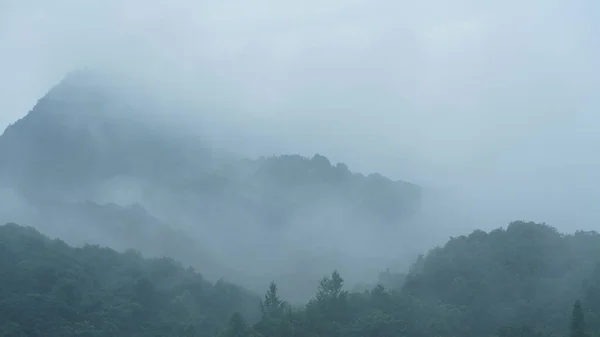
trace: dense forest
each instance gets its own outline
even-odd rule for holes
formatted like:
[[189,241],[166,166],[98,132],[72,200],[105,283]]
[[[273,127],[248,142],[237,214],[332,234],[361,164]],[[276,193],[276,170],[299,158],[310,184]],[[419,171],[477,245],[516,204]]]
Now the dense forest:
[[377,285],[366,291],[353,292],[346,289],[342,275],[336,271],[321,280],[312,299],[303,307],[293,307],[280,298],[276,284],[265,285],[266,293],[262,301],[250,292],[224,282],[210,283],[193,270],[166,258],[145,259],[133,251],[122,253],[96,246],[73,248],[58,240],[51,240],[31,228],[11,224],[0,227],[0,327],[2,336],[355,336],[488,336],[492,337],[593,336],[600,333],[600,235],[594,232],[563,234],[544,224],[513,222],[506,228],[488,232],[476,231],[467,236],[456,237],[417,259],[405,277],[387,277],[387,286]]
[[579,232],[569,235],[561,234],[554,228],[544,224],[513,222],[505,229],[498,229],[490,232],[476,231],[469,235],[453,238],[442,247],[435,248],[415,262],[403,282],[387,289],[380,285],[361,293],[345,291],[343,287],[343,278],[336,272],[322,280],[313,299],[301,310],[291,310],[276,295],[276,286],[272,284],[262,303],[262,319],[254,325],[246,323],[238,313],[233,316],[221,336],[453,336],[539,337],[546,336],[596,336],[600,331],[600,234],[593,232]]
[[119,253],[111,249],[88,245],[80,248],[73,248],[59,240],[51,240],[32,228],[10,224],[0,227],[0,335],[8,337],[27,336],[51,337],[84,336],[210,336],[215,334],[225,325],[228,317],[236,312],[243,313],[249,320],[258,318],[259,298],[248,291],[225,282],[209,283],[198,273],[168,258],[145,259],[135,251]]

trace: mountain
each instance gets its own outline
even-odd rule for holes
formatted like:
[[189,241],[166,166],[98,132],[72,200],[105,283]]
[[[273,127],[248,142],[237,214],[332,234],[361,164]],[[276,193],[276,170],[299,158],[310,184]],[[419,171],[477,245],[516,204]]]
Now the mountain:
[[[176,257],[204,270],[213,280],[223,276],[257,289],[270,279],[297,277],[298,273],[315,284],[323,273],[335,268],[345,271],[349,279],[359,281],[366,275],[374,275],[390,262],[380,257],[411,245],[417,231],[414,220],[421,207],[421,187],[402,181],[394,181],[377,173],[365,175],[353,172],[343,163],[333,164],[324,156],[279,155],[250,159],[221,148],[202,133],[213,125],[199,123],[192,128],[183,115],[211,113],[193,110],[184,102],[166,98],[141,86],[102,73],[86,70],[70,74],[41,98],[28,114],[8,127],[0,138],[0,188],[7,197],[6,205],[23,205],[20,213],[10,206],[5,206],[9,218],[0,220],[26,223],[43,229],[44,233],[60,236],[75,244],[86,242],[107,245],[115,248],[134,247],[149,255],[162,254]],[[208,117],[193,120],[208,121]],[[306,298],[307,292],[297,298]]]
[[[316,155],[311,159],[296,155],[288,155],[250,160],[241,157],[224,159],[225,155],[216,154],[199,136],[193,136],[183,129],[173,130],[163,123],[168,113],[167,109],[156,111],[161,104],[146,102],[142,96],[120,92],[92,74],[78,72],[67,77],[38,102],[28,115],[8,127],[0,138],[0,153],[4,159],[0,165],[4,184],[15,185],[36,196],[47,193],[56,199],[56,191],[62,191],[63,197],[80,199],[95,197],[89,190],[97,191],[97,185],[123,177],[164,189],[169,193],[192,194],[196,198],[208,197],[221,203],[225,201],[249,208],[256,210],[255,203],[264,208],[258,215],[261,222],[266,221],[275,225],[284,225],[297,206],[293,203],[302,204],[306,201],[318,202],[323,199],[335,198],[358,215],[393,223],[410,216],[418,209],[420,197],[418,187],[412,184],[388,179],[378,174],[366,176],[350,172],[344,164],[332,165],[324,156]],[[270,207],[263,204],[279,201],[281,207]]]
[[[7,179],[32,193],[49,192],[54,199],[58,190],[76,195],[111,177],[132,176],[148,179],[165,179],[176,174],[186,176],[181,169],[190,168],[199,169],[210,155],[209,151],[198,145],[189,146],[192,142],[186,140],[184,136],[170,134],[159,129],[161,121],[152,118],[157,105],[147,101],[145,96],[140,97],[119,92],[119,87],[113,88],[112,83],[94,73],[77,72],[67,77],[44,96],[27,115],[7,128],[0,139],[0,152],[7,160],[3,161],[0,172],[4,172],[5,184]],[[139,112],[149,108],[150,104],[154,108],[146,113]]]

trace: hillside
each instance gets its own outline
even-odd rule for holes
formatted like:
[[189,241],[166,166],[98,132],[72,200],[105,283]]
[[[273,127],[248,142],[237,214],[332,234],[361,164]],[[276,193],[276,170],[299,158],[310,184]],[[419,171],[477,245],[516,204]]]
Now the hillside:
[[278,284],[264,285],[267,292],[261,304],[254,295],[224,282],[210,283],[197,273],[167,258],[145,259],[133,251],[122,253],[96,246],[73,248],[58,240],[51,240],[32,229],[11,224],[0,227],[0,270],[3,276],[0,280],[0,335],[13,336],[243,336],[334,336],[345,337],[376,336],[554,337],[570,335],[576,337],[597,336],[600,331],[600,235],[594,232],[563,234],[544,224],[513,222],[506,228],[488,232],[476,231],[469,235],[457,237],[417,259],[405,277],[385,279],[391,288],[377,286],[362,292],[349,291],[341,273],[334,272],[314,287],[312,299],[303,308],[291,307],[279,293]]
[[[68,76],[45,95],[25,117],[10,125],[0,137],[0,188],[6,197],[2,221],[25,223],[42,229],[49,235],[59,235],[72,244],[86,242],[107,245],[119,249],[132,246],[146,254],[167,254],[204,269],[212,280],[224,276],[257,288],[269,280],[301,272],[314,285],[323,273],[334,268],[347,270],[348,277],[356,259],[386,255],[398,245],[391,237],[398,236],[411,245],[411,233],[417,233],[412,220],[421,207],[421,188],[413,184],[389,179],[379,174],[365,175],[351,171],[344,163],[333,164],[324,156],[281,155],[250,159],[216,148],[202,134],[202,124],[195,133],[180,120],[170,118],[172,111],[189,109],[185,104],[164,99],[133,86],[90,71],[80,71]],[[389,262],[381,260],[376,263],[364,263],[366,270],[355,271],[357,280],[364,275],[374,275]],[[164,243],[162,237],[180,237],[181,243]],[[132,216],[132,204],[144,212]],[[17,212],[11,204],[18,204],[28,211]],[[194,255],[207,258],[189,259]],[[181,246],[190,248],[182,253]]]
[[[544,224],[513,222],[505,229],[498,229],[490,232],[476,231],[469,235],[453,238],[444,246],[436,248],[415,262],[402,284],[397,284],[391,292],[379,286],[362,293],[344,291],[343,276],[335,272],[322,280],[316,294],[304,309],[288,312],[280,301],[274,313],[267,315],[256,325],[246,325],[243,333],[236,336],[433,336],[493,337],[597,336],[600,331],[600,234],[593,232],[577,232],[573,234],[562,234]],[[233,318],[223,336],[234,336],[241,326]]]
[[243,312],[251,319],[258,319],[259,299],[246,291],[224,282],[210,283],[192,269],[186,268],[171,259],[145,259],[135,252],[118,253],[110,249],[97,246],[70,247],[60,240],[51,240],[31,228],[11,224],[0,227],[0,268],[2,275],[0,282],[0,335],[5,336],[160,336],[211,336],[225,326],[230,315],[237,311]]
[[481,335],[493,333],[495,329],[505,326],[516,326],[527,325],[549,335],[557,336],[566,334],[571,307],[575,300],[579,299],[584,303],[592,331],[598,331],[598,304],[593,294],[600,283],[598,277],[600,269],[600,235],[595,232],[577,232],[573,234],[562,234],[548,225],[523,222],[513,222],[505,229],[498,229],[490,232],[476,231],[469,235],[453,238],[442,247],[435,249],[415,264],[402,289],[404,293],[416,298],[429,305],[441,305],[449,315],[447,324],[455,324],[460,334]]

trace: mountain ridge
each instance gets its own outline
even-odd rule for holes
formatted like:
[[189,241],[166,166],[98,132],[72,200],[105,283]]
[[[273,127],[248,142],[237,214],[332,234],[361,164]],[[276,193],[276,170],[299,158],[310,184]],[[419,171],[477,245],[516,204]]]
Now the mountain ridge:
[[[338,257],[322,266],[304,266],[315,270],[306,272],[315,283],[323,273],[341,264],[350,267],[351,256],[361,254],[387,256],[390,249],[400,249],[390,239],[398,234],[408,242],[415,225],[413,219],[421,207],[421,188],[414,184],[389,179],[377,173],[365,175],[353,172],[343,163],[333,164],[325,156],[275,155],[250,159],[232,152],[225,152],[201,134],[210,124],[200,126],[195,134],[182,118],[192,111],[182,102],[175,102],[168,96],[153,95],[148,86],[136,87],[126,80],[115,84],[110,74],[82,71],[69,75],[43,96],[27,115],[9,126],[0,137],[0,180],[7,191],[13,190],[39,214],[32,224],[27,216],[4,220],[42,226],[44,216],[51,218],[54,226],[60,226],[60,212],[53,212],[48,205],[56,202],[56,209],[64,211],[64,215],[81,217],[80,226],[99,226],[102,218],[111,219],[108,214],[120,214],[119,226],[112,227],[115,236],[120,235],[117,229],[128,225],[127,207],[138,204],[149,214],[149,223],[161,223],[162,228],[181,231],[192,240],[190,245],[198,247],[198,254],[207,251],[218,261],[228,261],[230,269],[239,270],[236,279],[244,279],[243,274],[287,275],[296,272],[284,259],[265,264],[275,253],[291,261],[307,259],[296,256],[309,242],[316,255],[327,254]],[[347,271],[348,278],[358,281],[367,273]],[[374,276],[384,266],[365,265]],[[125,208],[115,213],[105,206],[113,203]],[[141,246],[144,253],[153,254],[152,242]],[[112,244],[108,235],[98,244]],[[73,220],[63,222],[66,229],[74,225]],[[97,205],[105,215],[93,211]],[[201,116],[194,121],[211,119]],[[123,241],[116,236],[114,242]]]

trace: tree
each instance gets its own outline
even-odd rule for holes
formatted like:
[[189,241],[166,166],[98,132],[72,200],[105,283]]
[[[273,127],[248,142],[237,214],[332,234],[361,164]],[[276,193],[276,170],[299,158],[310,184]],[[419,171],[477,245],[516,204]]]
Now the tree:
[[262,320],[254,326],[254,332],[259,333],[265,336],[289,336],[293,335],[293,326],[291,317],[292,312],[287,303],[279,299],[277,292],[277,285],[272,281],[263,301],[261,301],[260,306],[262,313]]
[[344,280],[341,277],[337,270],[333,272],[331,277],[326,277],[321,280],[317,291],[316,298],[319,301],[327,299],[336,299],[344,294],[342,290]]
[[248,326],[242,315],[238,312],[236,312],[230,317],[229,325],[222,335],[224,337],[242,337],[251,336],[248,330]]
[[261,301],[260,307],[264,318],[268,317],[273,318],[280,317],[283,312],[284,306],[284,301],[280,300],[277,294],[277,287],[275,283],[271,281],[271,283],[265,297],[264,301]]
[[578,299],[574,304],[572,314],[572,319],[570,329],[570,337],[586,337],[585,328],[585,320],[584,315],[582,309],[581,303]]

